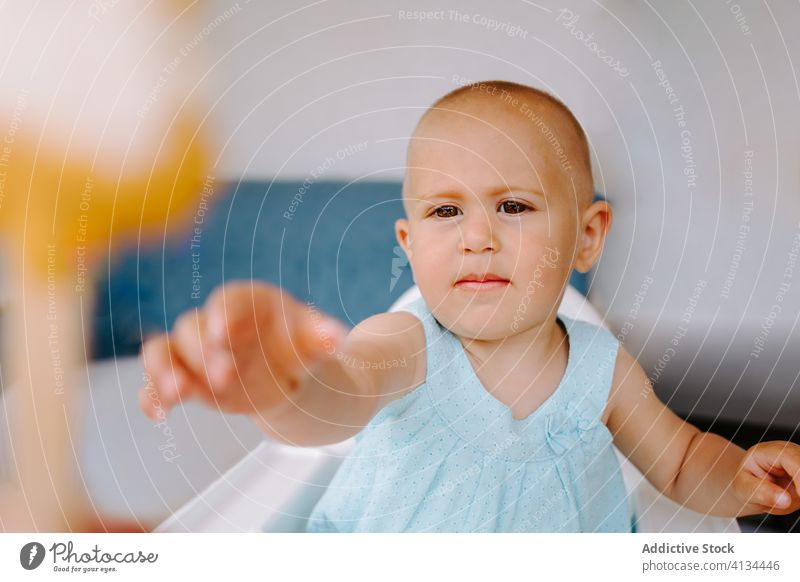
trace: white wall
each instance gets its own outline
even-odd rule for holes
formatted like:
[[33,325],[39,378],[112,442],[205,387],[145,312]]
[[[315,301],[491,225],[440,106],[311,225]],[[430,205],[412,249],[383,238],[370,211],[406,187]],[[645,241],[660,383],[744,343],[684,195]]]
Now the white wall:
[[[611,328],[629,330],[624,343],[659,381],[659,390],[678,411],[689,412],[699,399],[704,413],[736,417],[750,412],[753,419],[795,425],[800,417],[800,386],[793,389],[800,336],[795,330],[800,306],[800,266],[791,266],[793,237],[800,236],[799,116],[800,8],[795,2],[706,2],[548,1],[346,2],[254,2],[218,0],[207,6],[208,20],[218,22],[202,39],[217,59],[210,77],[218,86],[214,112],[223,152],[217,171],[227,178],[304,180],[329,157],[334,159],[323,178],[401,179],[406,140],[423,108],[465,80],[504,78],[543,87],[563,99],[585,126],[594,152],[597,190],[607,193],[615,208],[615,224],[590,294],[597,306],[608,311]],[[416,10],[442,10],[441,20],[412,21],[399,14]],[[491,30],[480,22],[482,16],[520,29],[513,35]],[[680,327],[698,282],[705,282],[694,312],[688,314],[685,337]],[[745,154],[752,151],[752,197],[745,194]],[[363,150],[336,160],[336,151],[361,142]],[[595,49],[618,60],[616,70],[602,62]],[[750,354],[761,332],[766,347],[757,357]],[[653,277],[640,308],[635,295]],[[686,113],[681,129],[673,109],[679,104]],[[692,158],[682,158],[682,129]],[[671,106],[664,85],[668,82],[677,97]],[[769,316],[773,303],[782,308],[774,319]],[[656,368],[658,359],[669,359],[663,370]],[[450,10],[458,10],[467,22],[456,19]],[[751,230],[738,239],[742,224]],[[653,63],[661,61],[661,78]],[[694,182],[683,173],[693,169]],[[584,43],[578,35],[594,35]]]

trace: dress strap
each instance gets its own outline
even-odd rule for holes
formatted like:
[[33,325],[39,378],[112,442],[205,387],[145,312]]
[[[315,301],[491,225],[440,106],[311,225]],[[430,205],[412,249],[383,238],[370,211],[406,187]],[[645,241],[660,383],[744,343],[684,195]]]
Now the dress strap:
[[[432,349],[441,349],[448,339],[444,337],[443,331],[445,331],[434,317],[421,296],[398,309],[411,313],[420,320],[424,330],[426,346],[426,356],[429,356]],[[426,357],[426,384],[430,378],[432,372],[430,358]]]
[[571,344],[571,356],[575,359],[569,384],[566,387],[571,401],[581,403],[583,408],[589,415],[599,419],[606,407],[615,370],[617,356],[619,349],[619,342],[612,332],[605,328],[580,320],[575,320],[559,315],[568,327]]

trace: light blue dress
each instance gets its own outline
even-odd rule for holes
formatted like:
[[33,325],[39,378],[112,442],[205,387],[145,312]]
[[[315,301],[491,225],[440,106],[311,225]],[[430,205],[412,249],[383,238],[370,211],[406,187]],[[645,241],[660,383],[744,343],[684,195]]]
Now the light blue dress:
[[628,498],[609,432],[600,420],[610,389],[619,342],[609,331],[578,320],[557,316],[568,334],[569,352],[567,370],[557,390],[527,418],[515,421],[509,408],[487,392],[476,375],[458,338],[437,322],[421,298],[404,308],[420,319],[425,329],[427,366],[426,381],[405,396],[386,405],[356,437],[357,444],[314,509],[306,529],[312,532],[631,532],[633,524]]

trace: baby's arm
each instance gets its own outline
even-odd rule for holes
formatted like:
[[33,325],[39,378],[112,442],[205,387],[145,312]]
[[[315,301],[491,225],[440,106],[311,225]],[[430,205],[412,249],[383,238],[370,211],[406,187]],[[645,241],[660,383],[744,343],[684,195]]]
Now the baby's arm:
[[383,405],[421,383],[424,378],[424,333],[418,319],[406,312],[379,314],[364,321],[348,333],[334,320],[310,308],[273,285],[237,281],[218,288],[201,309],[187,312],[178,319],[171,333],[151,339],[143,345],[142,356],[150,381],[140,394],[141,407],[151,418],[158,419],[177,403],[187,399],[198,399],[225,412],[250,415],[269,436],[291,444],[309,446],[341,441],[357,433]]
[[[654,486],[666,496],[694,510],[713,515],[736,516],[764,513],[788,514],[800,508],[800,447],[791,443],[776,442],[759,444],[747,451],[717,435],[703,432],[681,419],[661,403],[643,369],[624,348],[620,346],[605,421],[614,438],[614,443],[642,472]],[[790,498],[789,504],[779,505],[776,495],[787,493]]]

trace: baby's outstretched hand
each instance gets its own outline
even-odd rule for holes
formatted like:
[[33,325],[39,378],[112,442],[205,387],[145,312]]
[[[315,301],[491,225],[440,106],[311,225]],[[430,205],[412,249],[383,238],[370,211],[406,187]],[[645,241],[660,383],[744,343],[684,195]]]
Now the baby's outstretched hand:
[[787,515],[800,509],[800,445],[783,441],[771,441],[757,444],[747,450],[734,479],[733,487],[738,497],[744,504],[749,513],[769,513],[779,515]]
[[139,392],[141,409],[152,419],[159,420],[178,402],[193,398],[229,413],[249,414],[268,409],[287,401],[314,365],[332,356],[346,334],[345,328],[334,320],[314,310],[273,285],[249,281],[229,283],[215,290],[202,308],[184,313],[178,318],[172,331],[148,340],[142,347],[142,357],[149,384]]

